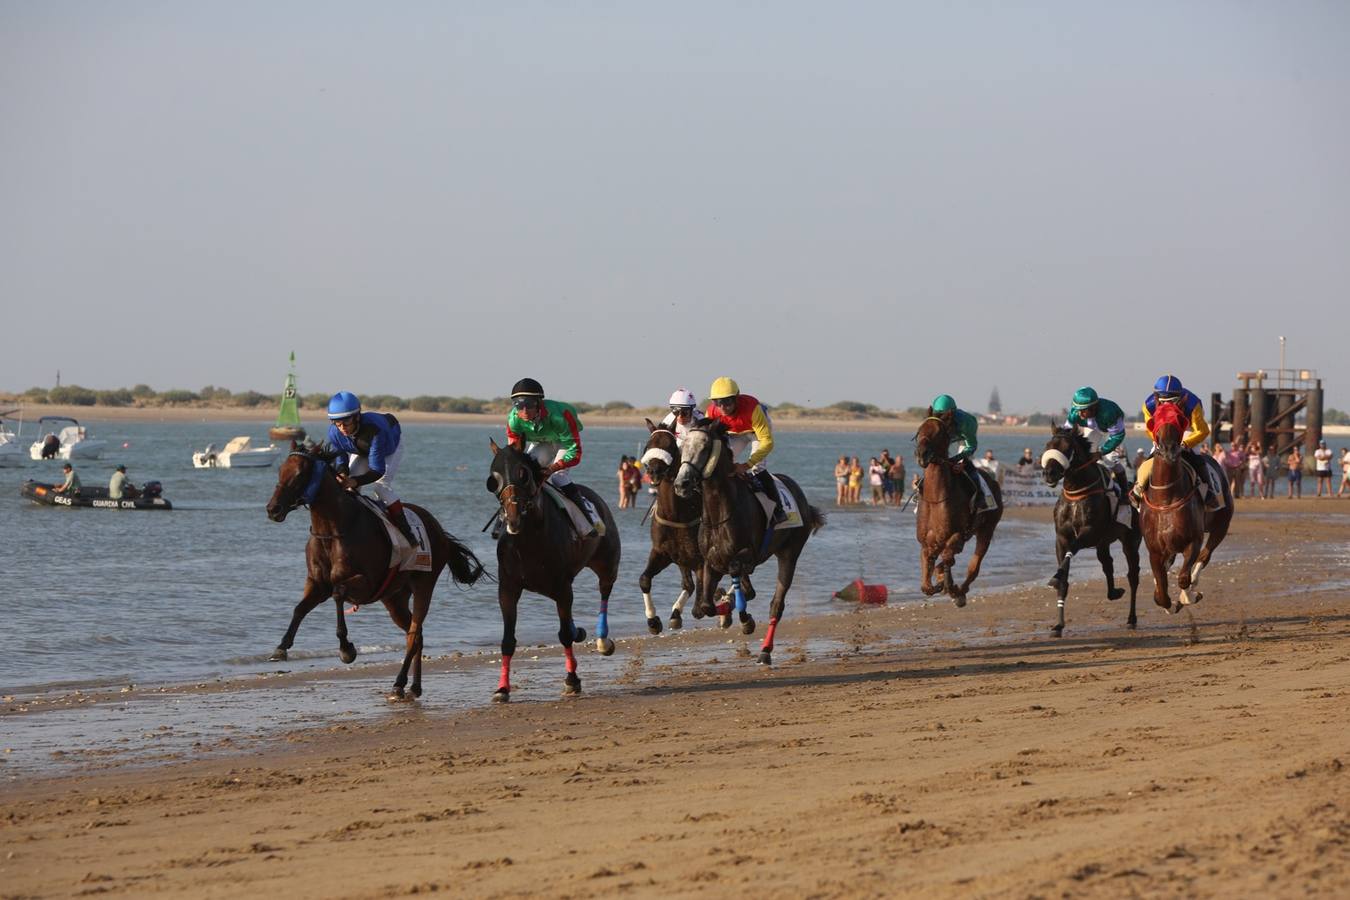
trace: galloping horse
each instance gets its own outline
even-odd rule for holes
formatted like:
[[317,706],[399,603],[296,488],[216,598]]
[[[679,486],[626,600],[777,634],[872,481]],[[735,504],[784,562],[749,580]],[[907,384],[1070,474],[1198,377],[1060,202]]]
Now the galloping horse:
[[288,629],[270,659],[285,660],[304,616],[329,597],[335,600],[340,657],[344,663],[354,662],[358,649],[349,641],[342,604],[347,600],[358,606],[378,600],[383,603],[394,623],[406,633],[406,653],[389,699],[403,699],[410,668],[412,672],[411,696],[420,697],[423,626],[437,579],[447,565],[457,584],[472,585],[485,573],[481,564],[469,549],[443,530],[438,521],[421,507],[406,503],[403,508],[413,510],[423,521],[432,553],[431,572],[390,572],[391,541],[380,517],[335,481],[331,464],[335,454],[309,443],[302,446],[292,442],[290,453],[279,469],[277,486],[266,508],[269,519],[280,523],[296,508],[307,504],[311,515],[310,536],[306,549],[307,576],[301,600],[296,606]]
[[[1137,626],[1136,597],[1140,573],[1139,548],[1141,537],[1137,515],[1131,510],[1130,524],[1121,524],[1113,513],[1110,499],[1111,481],[1109,472],[1094,460],[1089,442],[1074,428],[1054,428],[1042,458],[1044,479],[1053,487],[1063,480],[1063,489],[1054,509],[1056,536],[1056,558],[1061,564],[1049,584],[1057,590],[1058,623],[1051,628],[1055,636],[1061,636],[1065,625],[1065,602],[1068,591],[1070,560],[1079,551],[1093,546],[1106,578],[1108,599],[1117,600],[1125,594],[1124,589],[1116,588],[1110,546],[1113,541],[1120,541],[1127,563],[1127,578],[1130,590],[1130,607],[1127,625],[1131,630]],[[1124,505],[1127,501],[1121,496],[1119,503]]]
[[486,488],[497,497],[506,531],[497,542],[499,601],[503,622],[501,678],[492,701],[505,703],[510,697],[510,665],[516,646],[515,630],[518,604],[522,591],[529,590],[555,600],[560,626],[558,637],[564,649],[566,674],[563,695],[575,695],[582,691],[572,644],[586,641],[585,630],[576,626],[572,617],[573,579],[584,568],[590,567],[599,578],[600,598],[596,647],[605,656],[612,654],[615,646],[608,636],[607,610],[610,593],[617,577],[621,553],[619,532],[608,506],[593,490],[578,484],[578,488],[601,516],[606,530],[603,536],[593,533],[579,540],[569,515],[545,494],[540,467],[533,457],[510,446],[500,447],[490,439],[493,456]]
[[[954,477],[953,466],[947,455],[954,429],[954,413],[933,414],[929,414],[915,434],[917,463],[924,471],[916,519],[916,538],[921,547],[922,591],[928,597],[945,588],[957,607],[965,606],[968,589],[977,576],[1002,513],[1001,491],[992,477],[976,468],[976,476],[987,480],[998,507],[975,517],[971,509],[972,492],[977,489],[964,477]],[[952,574],[955,558],[972,534],[976,537],[976,548],[969,563],[965,581],[957,587]],[[935,587],[931,581],[935,568],[940,581]]]
[[[1215,548],[1223,541],[1230,527],[1234,506],[1227,478],[1221,478],[1224,506],[1219,510],[1208,510],[1199,495],[1200,477],[1181,458],[1181,438],[1185,428],[1184,415],[1175,403],[1159,403],[1152,422],[1157,449],[1148,483],[1144,486],[1140,520],[1144,541],[1148,549],[1155,585],[1154,598],[1157,605],[1171,612],[1179,611],[1181,606],[1199,602],[1203,595],[1196,589],[1201,571],[1208,563]],[[1174,608],[1168,593],[1168,571],[1178,554],[1184,554],[1183,565],[1177,577],[1181,600]],[[1203,466],[1216,465],[1209,457],[1200,457]]]
[[[699,544],[698,527],[702,519],[702,502],[700,497],[679,497],[674,490],[673,477],[680,467],[681,455],[676,435],[672,430],[656,425],[648,418],[649,437],[641,460],[650,480],[657,488],[650,533],[652,546],[647,565],[639,579],[649,630],[653,634],[661,634],[662,624],[651,599],[652,579],[673,563],[679,567],[682,578],[682,590],[672,608],[669,621],[671,629],[681,629],[683,624],[682,611],[690,596],[695,598],[694,618],[717,613],[716,607],[704,606],[698,585],[702,577],[703,560]],[[741,583],[748,599],[754,599],[755,592],[746,575]]]
[[745,479],[735,475],[725,422],[703,423],[691,429],[685,440],[684,455],[674,480],[675,494],[685,498],[702,491],[702,520],[699,530],[699,548],[704,562],[699,602],[705,608],[713,606],[713,593],[723,573],[733,578],[736,605],[744,634],[752,634],[756,624],[746,609],[746,598],[742,580],[770,556],[778,557],[777,585],[770,607],[770,617],[758,662],[770,665],[775,631],[785,608],[785,596],[792,583],[797,560],[809,536],[826,523],[821,511],[811,506],[801,488],[791,479],[780,474],[778,478],[790,492],[803,519],[801,527],[768,530],[764,510]]

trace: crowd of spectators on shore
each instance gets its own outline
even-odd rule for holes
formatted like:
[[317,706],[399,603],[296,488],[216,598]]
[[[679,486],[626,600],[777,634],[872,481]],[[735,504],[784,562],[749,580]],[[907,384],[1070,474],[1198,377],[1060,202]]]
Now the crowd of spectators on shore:
[[891,455],[889,449],[883,449],[880,455],[871,457],[864,468],[859,456],[840,456],[834,468],[836,488],[836,506],[862,505],[862,487],[865,480],[869,488],[869,498],[867,502],[871,505],[900,505],[904,502],[906,466],[901,457]]
[[[1270,499],[1276,495],[1280,475],[1285,477],[1284,496],[1289,499],[1302,498],[1305,458],[1301,447],[1295,446],[1282,458],[1271,448],[1263,448],[1255,442],[1244,443],[1237,441],[1225,445],[1201,446],[1198,452],[1210,454],[1221,465],[1228,476],[1230,487],[1235,498]],[[1322,440],[1313,454],[1313,476],[1316,481],[1315,497],[1350,496],[1350,448],[1341,447],[1338,455]],[[1339,489],[1333,492],[1333,483],[1337,469],[1340,473]]]

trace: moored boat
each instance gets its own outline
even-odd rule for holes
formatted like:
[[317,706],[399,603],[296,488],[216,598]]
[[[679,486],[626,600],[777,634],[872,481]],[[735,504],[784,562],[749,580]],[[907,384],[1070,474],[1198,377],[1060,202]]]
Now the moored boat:
[[160,495],[159,482],[149,482],[142,489],[140,495],[134,498],[113,499],[109,497],[108,489],[99,487],[85,488],[74,494],[59,493],[54,490],[55,485],[28,480],[21,485],[20,492],[22,496],[40,505],[121,510],[172,510],[172,504]]
[[[43,435],[30,446],[30,456],[33,460],[54,459],[96,459],[100,457],[107,442],[90,436],[86,428],[73,418],[64,416],[43,416],[38,421],[38,433]],[[60,425],[59,431],[51,430]]]
[[214,445],[209,445],[205,450],[192,454],[194,468],[227,468],[270,467],[281,453],[277,446],[253,447],[248,436],[239,436],[230,440],[222,450],[216,451]]
[[293,350],[290,355],[291,369],[287,376],[283,391],[276,424],[269,431],[269,438],[273,440],[303,440],[306,434],[305,430],[301,424],[298,409],[298,395],[294,370],[295,356]]
[[[0,467],[17,467],[22,466],[27,458],[22,449],[19,434],[9,429],[4,419],[18,409],[0,412]],[[22,431],[22,423],[20,418],[19,430]]]

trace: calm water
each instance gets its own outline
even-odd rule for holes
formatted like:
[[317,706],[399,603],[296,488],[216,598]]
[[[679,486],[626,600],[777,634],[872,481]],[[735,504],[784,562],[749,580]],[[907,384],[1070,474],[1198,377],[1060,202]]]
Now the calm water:
[[[111,443],[103,459],[77,465],[85,485],[105,484],[117,462],[125,463],[135,483],[158,478],[176,509],[167,513],[41,508],[18,497],[23,479],[58,480],[60,464],[31,462],[22,469],[0,469],[0,529],[5,545],[7,652],[0,656],[0,689],[7,693],[57,687],[168,683],[267,671],[266,657],[283,633],[303,581],[308,516],[300,510],[281,525],[268,521],[263,508],[275,484],[276,470],[193,470],[189,455],[205,445],[245,433],[265,445],[265,430],[256,423],[131,423],[102,425],[94,418],[90,431]],[[866,458],[886,447],[910,455],[909,434],[785,432],[774,454],[775,469],[796,477],[815,504],[826,510],[830,524],[807,543],[788,602],[789,613],[839,610],[832,593],[856,577],[890,586],[893,602],[917,599],[918,566],[912,514],[873,508],[834,509],[832,467],[841,452]],[[490,435],[500,440],[501,429],[480,426],[411,424],[403,428],[408,448],[399,482],[403,497],[428,507],[496,572],[492,541],[479,531],[496,506],[484,487]],[[425,632],[428,655],[495,647],[501,636],[494,584],[459,590],[446,576],[441,581]],[[611,604],[611,633],[617,637],[646,633],[638,582],[649,548],[648,531],[638,523],[649,502],[643,497],[637,509],[615,511],[623,538],[623,567]],[[1004,520],[980,579],[990,587],[1041,577],[1052,552],[1045,526]],[[620,455],[639,453],[645,430],[595,427],[584,433],[585,456],[577,477],[617,503],[615,473]],[[333,608],[326,604],[313,613],[300,632],[288,668],[336,669]],[[393,658],[401,637],[380,607],[371,607],[350,618],[349,629],[365,658]],[[554,642],[557,623],[551,602],[527,594],[517,632],[522,644]],[[598,606],[594,578],[588,571],[578,577],[577,621],[590,629]],[[663,617],[678,592],[678,573],[672,568],[657,579],[654,595]],[[1018,457],[1026,436],[990,436],[982,443],[1006,462]],[[761,570],[761,597],[752,607],[762,620],[772,584],[772,571]]]

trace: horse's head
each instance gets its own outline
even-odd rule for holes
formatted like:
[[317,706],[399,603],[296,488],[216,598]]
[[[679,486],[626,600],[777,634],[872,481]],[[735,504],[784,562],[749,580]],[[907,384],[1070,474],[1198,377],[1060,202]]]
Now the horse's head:
[[733,466],[727,435],[727,425],[720,420],[700,424],[690,429],[686,437],[681,461],[675,477],[674,488],[677,495],[686,499],[700,489],[703,482],[716,477],[729,477]]
[[649,438],[644,448],[641,462],[652,483],[658,484],[669,474],[679,470],[681,462],[681,454],[677,438],[673,430],[658,426],[647,418],[646,423],[649,429]]
[[325,473],[331,471],[329,464],[333,457],[333,453],[308,441],[301,445],[292,440],[290,452],[279,468],[277,485],[266,507],[268,518],[276,522],[283,522],[290,511],[312,502],[317,494]]
[[955,427],[955,414],[951,410],[936,416],[930,407],[926,418],[920,425],[914,437],[916,448],[916,458],[919,465],[925,468],[932,463],[946,460],[951,436]]
[[1090,449],[1086,441],[1076,429],[1071,427],[1052,427],[1050,440],[1046,444],[1041,460],[1044,480],[1053,487],[1064,477],[1066,473],[1090,453]]
[[1181,450],[1181,440],[1187,426],[1187,417],[1179,404],[1171,402],[1159,402],[1156,406],[1151,425],[1158,456],[1168,463],[1175,463]]
[[497,497],[501,507],[501,515],[508,534],[519,534],[521,521],[537,511],[543,481],[540,466],[534,458],[510,445],[500,447],[490,438],[490,445],[493,456],[485,488]]

